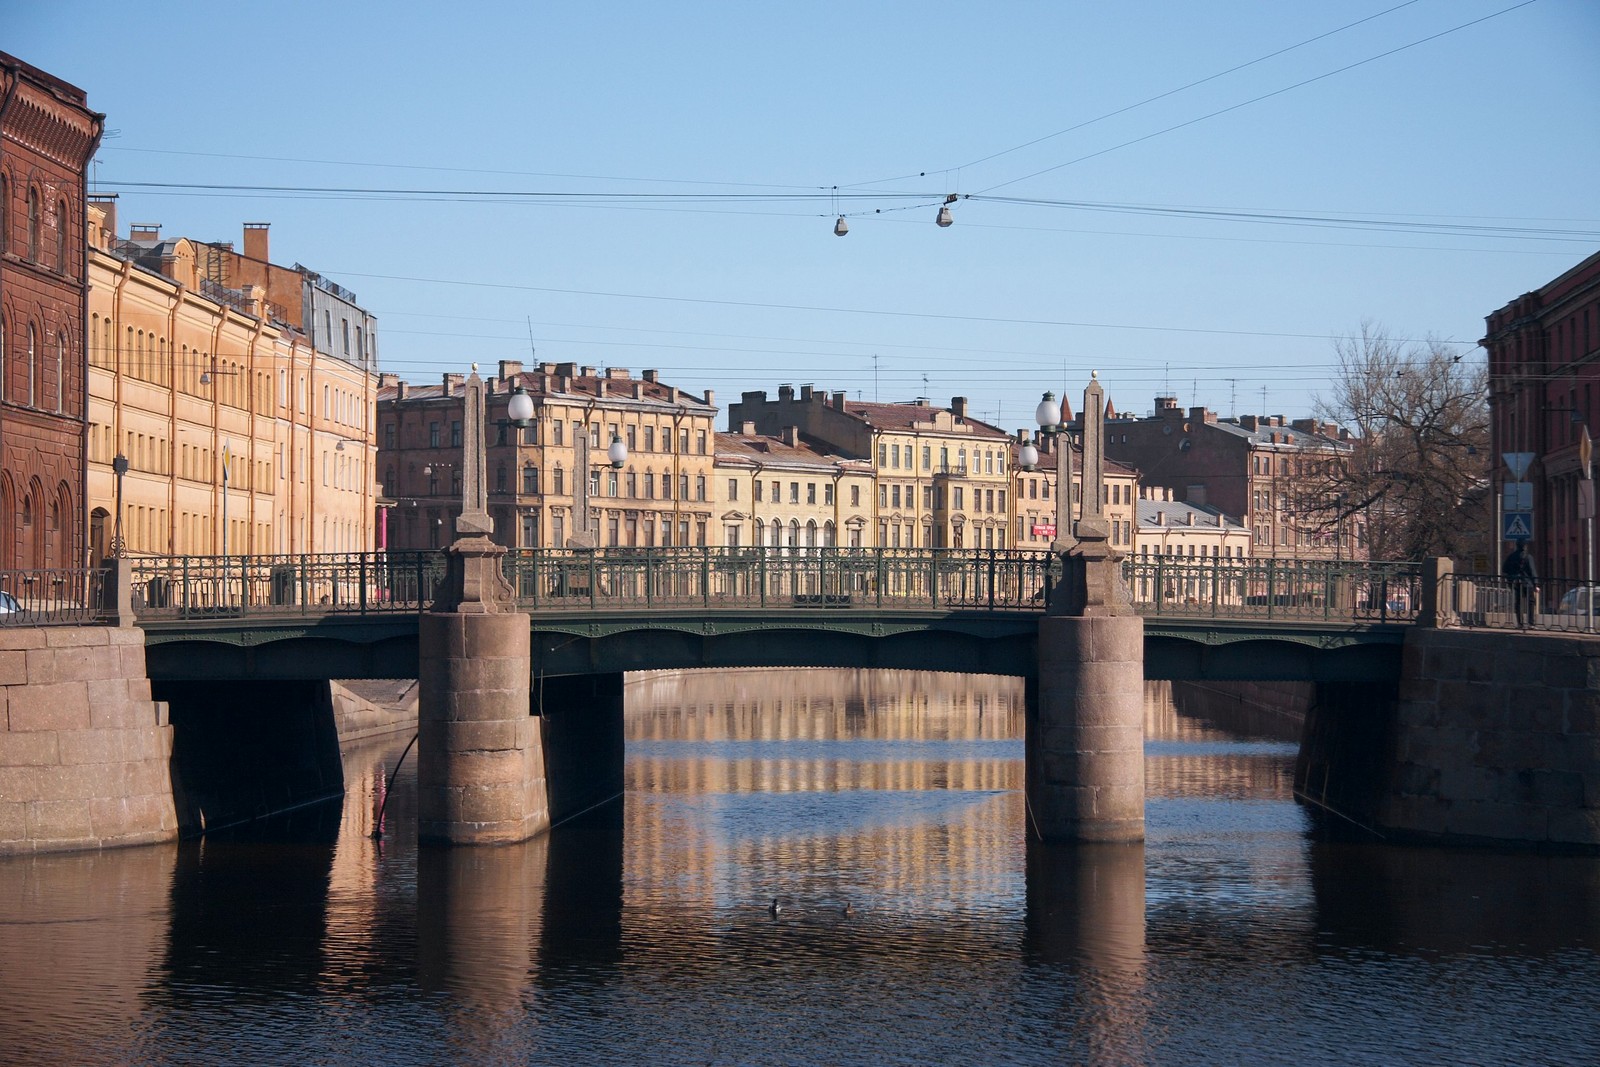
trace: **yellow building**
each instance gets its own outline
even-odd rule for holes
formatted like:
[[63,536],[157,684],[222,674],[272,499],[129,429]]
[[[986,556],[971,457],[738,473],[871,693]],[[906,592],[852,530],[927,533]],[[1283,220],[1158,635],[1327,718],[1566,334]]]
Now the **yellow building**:
[[868,544],[873,513],[873,470],[870,462],[839,455],[790,427],[780,436],[759,435],[748,421],[737,432],[716,434],[715,476],[720,545],[731,548],[751,546],[786,550],[863,546]]
[[[712,488],[715,410],[713,393],[697,396],[661,382],[653,369],[634,380],[626,369],[544,363],[528,370],[518,361],[500,361],[497,376],[486,379],[487,490],[495,542],[514,548],[715,545],[715,500]],[[401,549],[439,548],[450,543],[461,504],[463,377],[446,373],[438,385],[412,385],[392,375],[382,375],[378,409],[379,463],[386,502],[394,505],[386,521],[388,546]],[[507,401],[518,387],[528,394],[536,409],[532,425],[520,430],[505,423]],[[628,455],[621,469],[612,467],[607,456],[614,439],[622,441]]]
[[908,403],[870,403],[848,400],[841,391],[831,396],[803,385],[797,399],[793,386],[780,386],[777,400],[768,400],[765,391],[746,392],[729,410],[730,427],[750,422],[758,433],[781,436],[791,427],[842,454],[871,460],[877,480],[871,545],[889,548],[1008,548],[1011,456],[1007,434],[968,415],[965,397],[954,397],[949,408],[934,407],[924,399]]
[[[91,559],[107,555],[117,530],[118,482],[114,462],[119,455],[128,461],[121,487],[121,534],[129,555],[261,555],[369,550],[375,545],[373,408],[375,346],[368,340],[358,360],[334,354],[300,329],[308,308],[329,303],[317,277],[304,273],[300,305],[273,304],[260,283],[233,288],[232,248],[182,238],[162,240],[157,226],[135,226],[127,240],[116,237],[114,201],[103,198],[89,207],[89,435],[87,496]],[[258,224],[248,244],[265,256],[265,227]],[[361,312],[363,336],[371,337],[371,319]]]
[[[1020,431],[1012,446],[1012,461],[1016,470],[1012,527],[1012,545],[1019,549],[1047,550],[1057,537],[1056,523],[1057,435],[1033,434],[1034,442],[1041,455],[1034,471],[1023,470],[1019,461],[1020,441],[1028,431]],[[1107,459],[1104,464],[1105,495],[1101,505],[1110,526],[1110,547],[1119,557],[1131,554],[1136,543],[1138,472],[1129,466]],[[1082,513],[1082,457],[1074,455],[1071,476],[1071,513],[1075,517]],[[1071,537],[1068,529],[1063,537]]]
[[1152,486],[1143,488],[1137,505],[1139,518],[1136,537],[1137,556],[1143,560],[1158,557],[1189,562],[1208,562],[1213,559],[1236,560],[1247,558],[1251,555],[1252,533],[1248,528],[1214,508],[1175,500],[1171,488]]

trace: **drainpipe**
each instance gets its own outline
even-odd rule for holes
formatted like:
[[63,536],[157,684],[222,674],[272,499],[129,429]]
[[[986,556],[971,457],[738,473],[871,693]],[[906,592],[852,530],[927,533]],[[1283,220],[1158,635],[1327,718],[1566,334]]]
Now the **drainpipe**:
[[[94,133],[79,172],[78,193],[80,239],[78,243],[81,254],[78,276],[79,296],[79,324],[78,337],[86,337],[89,318],[89,249],[87,239],[87,221],[88,171],[103,136],[105,115],[93,116]],[[78,412],[80,457],[77,489],[79,504],[73,519],[79,557],[91,565],[97,562],[88,560],[87,509],[88,487],[88,437],[90,396],[86,353],[82,353],[83,358],[76,362],[84,368],[80,384],[80,404]],[[3,127],[4,113],[10,107],[19,79],[13,81],[4,104],[0,106],[0,127]],[[58,380],[58,398],[63,391]]]

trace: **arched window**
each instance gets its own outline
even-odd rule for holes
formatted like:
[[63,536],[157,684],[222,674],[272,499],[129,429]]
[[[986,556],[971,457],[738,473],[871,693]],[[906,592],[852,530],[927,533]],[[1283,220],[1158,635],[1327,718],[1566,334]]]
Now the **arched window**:
[[774,518],[771,522],[770,528],[769,545],[774,548],[782,546],[782,526],[780,520]]
[[4,253],[8,245],[8,233],[7,224],[9,213],[9,182],[4,175],[0,173],[0,256]]
[[828,520],[823,527],[823,543],[824,547],[832,548],[836,546],[836,527],[832,520]]
[[56,338],[55,361],[55,380],[56,384],[55,397],[56,402],[55,409],[57,413],[65,412],[64,397],[66,385],[65,372],[65,360],[66,338],[65,333],[58,333]]
[[814,549],[818,546],[818,527],[815,521],[812,520],[808,522],[806,529],[806,547]]
[[37,350],[36,327],[30,323],[28,331],[28,337],[26,357],[26,388],[25,401],[28,406],[34,406],[36,402]]
[[67,203],[64,198],[58,203],[57,222],[57,262],[56,266],[58,273],[65,275],[68,271],[68,212]]
[[793,548],[799,547],[800,543],[800,527],[797,519],[791,519],[789,526],[788,547]]
[[38,262],[40,251],[40,202],[38,190],[30,187],[27,199],[27,253],[29,261]]

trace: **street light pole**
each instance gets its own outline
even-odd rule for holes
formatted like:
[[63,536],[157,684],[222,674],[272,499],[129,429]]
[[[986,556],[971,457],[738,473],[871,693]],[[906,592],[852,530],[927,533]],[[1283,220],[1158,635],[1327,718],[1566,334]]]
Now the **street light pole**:
[[125,553],[125,546],[123,530],[123,485],[124,477],[129,468],[129,459],[119,452],[113,459],[112,467],[116,480],[116,513],[114,521],[114,532],[109,552],[113,558],[122,558]]

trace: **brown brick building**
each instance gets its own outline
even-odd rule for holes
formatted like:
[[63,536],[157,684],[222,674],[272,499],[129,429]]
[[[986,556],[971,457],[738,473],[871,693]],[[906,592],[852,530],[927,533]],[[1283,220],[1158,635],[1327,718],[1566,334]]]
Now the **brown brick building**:
[[1583,579],[1590,573],[1585,562],[1585,521],[1580,513],[1580,440],[1586,427],[1591,438],[1600,433],[1600,253],[1595,253],[1543,286],[1521,296],[1487,316],[1483,346],[1488,350],[1493,467],[1496,491],[1511,477],[1499,458],[1506,453],[1532,453],[1535,458],[1524,477],[1533,484],[1533,539],[1529,546],[1541,576]]
[[0,53],[0,569],[81,566],[85,561],[84,511],[86,402],[84,329],[87,291],[85,248],[86,169],[101,137],[104,116],[88,109],[85,92],[5,53]]

